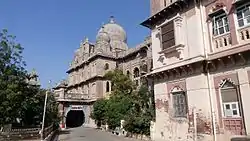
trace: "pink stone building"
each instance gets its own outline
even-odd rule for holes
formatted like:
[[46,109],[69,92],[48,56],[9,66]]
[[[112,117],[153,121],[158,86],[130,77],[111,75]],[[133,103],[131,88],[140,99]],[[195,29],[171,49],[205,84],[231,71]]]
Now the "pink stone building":
[[126,32],[121,25],[118,24],[112,16],[107,23],[101,26],[96,36],[96,40],[92,44],[87,38],[85,41],[81,41],[79,48],[77,48],[74,54],[74,57],[67,72],[69,77],[64,81],[60,82],[54,89],[55,97],[59,105],[58,109],[61,118],[60,125],[62,129],[66,128],[82,126],[87,127],[96,127],[96,123],[90,116],[93,109],[93,104],[97,99],[106,98],[110,96],[112,89],[112,83],[104,77],[108,71],[119,69],[123,71],[123,73],[130,77],[138,86],[144,83],[147,84],[151,89],[152,81],[146,79],[147,74],[151,71],[152,65],[151,38],[149,37],[134,47],[129,48],[127,44],[127,36]]
[[152,30],[151,35],[152,45],[153,67],[151,75],[154,79],[154,89],[156,108],[156,120],[153,126],[151,134],[152,139],[156,141],[191,141],[195,140],[202,141],[228,141],[237,138],[247,138],[250,134],[250,109],[249,111],[250,101],[250,0],[151,0],[151,16],[141,24]]

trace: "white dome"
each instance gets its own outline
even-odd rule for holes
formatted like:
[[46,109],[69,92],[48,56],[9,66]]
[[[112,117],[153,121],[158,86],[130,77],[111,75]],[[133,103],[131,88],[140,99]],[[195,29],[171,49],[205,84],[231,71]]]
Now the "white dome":
[[115,49],[115,48],[124,50],[128,49],[126,42],[127,42],[126,32],[125,31],[121,26],[116,23],[115,22],[113,17],[111,17],[110,22],[102,26],[100,30],[99,30],[96,38],[97,40],[97,42],[106,42],[110,43],[110,46]]
[[98,33],[96,39],[97,42],[110,42],[110,38],[108,34],[106,34],[108,33],[104,31],[104,27],[102,27]]
[[125,30],[119,25],[116,23],[115,22],[113,18],[114,17],[111,17],[110,22],[104,25],[103,24],[103,29],[101,28],[98,33],[98,35],[101,31],[102,33],[102,30],[108,34],[111,40],[111,41],[116,40],[126,42],[127,39]]

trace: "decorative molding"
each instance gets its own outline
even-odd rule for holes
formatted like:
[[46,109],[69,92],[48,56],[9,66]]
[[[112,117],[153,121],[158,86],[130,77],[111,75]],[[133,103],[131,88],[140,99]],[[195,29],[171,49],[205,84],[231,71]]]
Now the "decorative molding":
[[224,85],[228,82],[234,85],[236,84],[231,80],[233,79],[230,78],[225,78],[224,80],[223,78],[219,84],[219,87],[222,88],[223,88]]
[[214,5],[210,10],[210,14],[215,12],[221,9],[223,9],[225,12],[226,8],[225,6],[227,6],[222,2],[218,2],[214,4]]
[[239,82],[238,78],[237,73],[230,73],[232,74],[227,74],[216,76],[213,77],[214,84],[216,95],[217,106],[218,112],[218,118],[219,128],[223,128],[224,124],[223,126],[222,109],[222,108],[220,104],[220,95],[219,88],[220,90],[221,86],[223,86],[225,82],[229,81],[231,83],[238,86]]
[[164,52],[165,56],[166,56],[171,53],[176,51],[178,53],[179,57],[179,59],[183,59],[184,57],[184,49],[185,45],[181,44],[179,44],[174,46],[173,46],[165,49],[159,52],[159,54],[163,54]]
[[171,90],[171,94],[172,93],[184,92],[184,90],[178,86],[176,86]]

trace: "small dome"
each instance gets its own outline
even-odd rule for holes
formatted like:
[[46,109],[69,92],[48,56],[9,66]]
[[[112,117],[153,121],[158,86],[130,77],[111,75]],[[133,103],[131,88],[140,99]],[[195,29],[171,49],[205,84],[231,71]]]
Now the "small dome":
[[126,49],[124,50],[128,49],[128,47],[126,43],[121,41],[112,41],[110,44],[112,48],[117,49],[124,49],[122,50]]
[[126,37],[126,33],[124,29],[119,25],[116,23],[115,23],[113,15],[112,17],[111,15],[110,22],[104,25],[103,26],[99,31],[98,34],[103,31],[107,33],[109,36],[111,41],[112,41],[116,40],[121,41],[126,43],[127,38]]
[[106,42],[110,42],[110,38],[108,34],[104,31],[104,27],[102,27],[98,33],[96,39],[97,42],[103,41]]
[[31,77],[38,77],[37,73],[35,69],[32,69],[32,70],[29,75]]

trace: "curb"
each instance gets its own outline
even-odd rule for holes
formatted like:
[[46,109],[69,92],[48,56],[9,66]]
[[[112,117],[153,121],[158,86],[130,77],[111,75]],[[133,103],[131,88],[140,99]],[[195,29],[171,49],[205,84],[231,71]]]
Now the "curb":
[[58,129],[54,131],[47,136],[43,141],[53,141],[56,136],[57,132],[58,134]]

